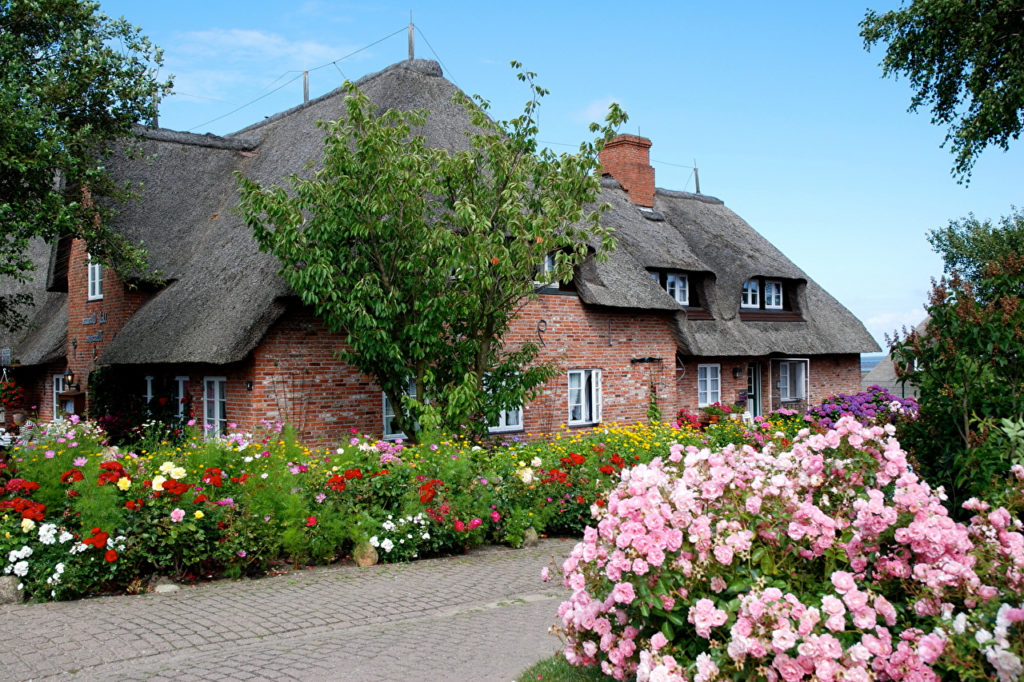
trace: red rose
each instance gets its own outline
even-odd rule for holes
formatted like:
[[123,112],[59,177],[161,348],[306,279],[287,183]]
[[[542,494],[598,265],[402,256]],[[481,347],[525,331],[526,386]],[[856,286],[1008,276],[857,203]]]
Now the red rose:
[[316,516],[308,516],[306,520],[306,526],[308,527],[312,527],[316,525],[317,524],[317,520]]
[[118,559],[118,555],[116,551],[112,549],[108,549],[104,555],[106,562],[113,562]]

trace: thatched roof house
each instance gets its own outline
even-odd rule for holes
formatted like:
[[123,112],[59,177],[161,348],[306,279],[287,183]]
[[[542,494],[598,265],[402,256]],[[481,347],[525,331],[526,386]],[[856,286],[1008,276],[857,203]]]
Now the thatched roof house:
[[[117,155],[110,164],[114,175],[140,185],[142,198],[121,208],[116,227],[148,248],[149,270],[136,276],[132,290],[105,272],[101,299],[87,294],[89,266],[82,244],[35,245],[46,281],[32,284],[38,303],[28,333],[2,340],[27,377],[35,366],[39,391],[68,365],[82,378],[98,367],[120,368],[128,376],[144,377],[147,399],[163,391],[179,399],[213,396],[223,404],[211,418],[223,423],[225,408],[236,422],[307,412],[311,434],[353,426],[370,431],[380,422],[380,393],[362,376],[301,408],[295,404],[322,376],[310,370],[309,354],[338,345],[302,307],[279,276],[274,258],[261,252],[237,212],[237,171],[264,184],[278,183],[289,173],[301,173],[322,155],[323,130],[315,123],[342,115],[344,91],[338,90],[225,137],[158,130],[141,131],[142,158]],[[601,200],[612,206],[602,219],[615,228],[619,246],[606,262],[588,261],[579,268],[571,295],[544,297],[522,315],[522,333],[538,334],[542,322],[551,342],[544,343],[573,372],[605,372],[603,395],[647,395],[653,385],[669,410],[750,395],[760,400],[757,412],[817,393],[850,390],[847,366],[878,346],[855,317],[717,198],[654,188],[654,169],[643,168],[641,183],[617,170],[616,149],[638,144],[627,135],[601,158],[612,171],[602,182]],[[357,84],[378,107],[431,112],[422,132],[431,145],[452,149],[465,145],[466,113],[451,100],[456,91],[435,62],[412,59],[363,78]],[[540,431],[565,420],[564,390],[557,386],[531,409]],[[604,342],[574,342],[551,325],[572,318],[607,336]],[[614,399],[604,399],[605,417],[624,421],[643,414],[645,397],[623,399],[620,412],[609,415]],[[802,382],[799,390],[779,388],[778,371],[786,382]],[[658,360],[657,376],[638,361]],[[775,369],[797,357],[804,367]],[[326,351],[322,365],[326,376],[331,355]],[[599,408],[589,421],[601,421]],[[679,297],[680,280],[688,295]],[[543,307],[545,319],[532,316]]]

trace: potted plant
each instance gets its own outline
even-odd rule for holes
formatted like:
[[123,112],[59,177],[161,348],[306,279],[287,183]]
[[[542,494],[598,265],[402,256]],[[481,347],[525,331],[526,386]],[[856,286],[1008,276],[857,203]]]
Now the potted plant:
[[731,405],[724,404],[720,401],[718,401],[702,408],[710,423],[717,423],[721,417],[732,413],[733,409]]

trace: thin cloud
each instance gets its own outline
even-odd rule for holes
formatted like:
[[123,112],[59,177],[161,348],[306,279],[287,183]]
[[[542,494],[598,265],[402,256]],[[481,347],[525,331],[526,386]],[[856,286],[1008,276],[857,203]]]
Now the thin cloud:
[[894,331],[902,332],[904,328],[908,330],[919,324],[924,319],[926,314],[922,306],[917,308],[900,312],[889,312],[877,314],[865,318],[864,323],[869,332],[877,339],[885,352],[884,339],[886,335],[891,337]]
[[227,64],[275,61],[286,69],[300,69],[327,63],[355,49],[351,46],[329,45],[313,41],[291,41],[278,34],[260,30],[238,29],[211,29],[183,34],[172,50],[176,57],[183,60],[220,63]]
[[573,120],[580,123],[603,122],[607,113],[609,105],[616,102],[622,105],[621,97],[607,96],[606,97],[594,100],[590,102],[583,108],[573,113]]

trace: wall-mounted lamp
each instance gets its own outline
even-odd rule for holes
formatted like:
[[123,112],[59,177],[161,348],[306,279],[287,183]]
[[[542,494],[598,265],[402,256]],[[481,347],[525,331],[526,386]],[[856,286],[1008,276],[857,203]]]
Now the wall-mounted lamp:
[[251,381],[246,381],[246,390],[248,391],[252,391],[253,389],[253,382]]
[[734,379],[739,379],[741,372],[741,368],[738,366],[736,366],[732,368],[732,374]]
[[64,375],[64,380],[65,390],[72,391],[80,391],[80,384],[74,384],[75,375],[72,369],[69,367],[66,371]]

